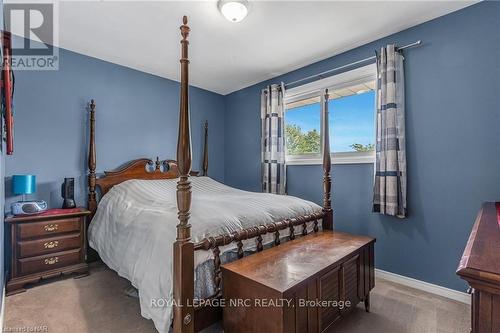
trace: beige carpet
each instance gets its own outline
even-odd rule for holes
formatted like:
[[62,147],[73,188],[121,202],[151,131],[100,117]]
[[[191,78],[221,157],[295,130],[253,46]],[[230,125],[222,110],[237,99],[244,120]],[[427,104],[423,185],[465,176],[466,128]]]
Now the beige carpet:
[[[7,297],[6,302],[4,328],[8,328],[12,331],[28,331],[35,326],[47,329],[38,332],[63,333],[69,332],[78,333],[133,332],[156,333],[152,322],[141,317],[138,299],[123,295],[123,290],[129,285],[127,281],[118,277],[114,272],[102,266],[94,266],[91,270],[91,275],[80,279],[67,278],[63,280],[58,280],[31,288],[27,292]],[[335,327],[334,332],[410,332],[421,333],[430,332],[449,333],[469,332],[470,312],[467,305],[382,280],[378,280],[372,294],[372,313],[365,313],[361,303],[352,314]],[[216,325],[207,330],[211,332],[221,332],[220,325]]]

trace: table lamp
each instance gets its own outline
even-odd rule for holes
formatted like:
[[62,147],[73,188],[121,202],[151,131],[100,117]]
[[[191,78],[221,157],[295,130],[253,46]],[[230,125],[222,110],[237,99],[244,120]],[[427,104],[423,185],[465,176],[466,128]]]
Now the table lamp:
[[22,195],[23,197],[22,201],[12,203],[11,207],[13,215],[23,215],[36,214],[45,211],[47,208],[47,204],[44,200],[30,201],[26,200],[26,194],[32,194],[36,192],[36,175],[14,175],[12,178],[12,190],[13,194],[18,195]]
[[12,178],[12,190],[15,195],[22,195],[23,197],[22,201],[26,201],[26,194],[32,194],[36,192],[36,175],[14,175]]

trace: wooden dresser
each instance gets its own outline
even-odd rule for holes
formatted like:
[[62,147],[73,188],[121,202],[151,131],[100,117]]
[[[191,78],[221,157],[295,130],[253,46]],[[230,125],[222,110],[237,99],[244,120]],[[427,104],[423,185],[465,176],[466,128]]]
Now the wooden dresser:
[[324,332],[361,301],[365,302],[366,311],[369,311],[369,294],[374,285],[374,238],[331,231],[324,231],[298,238],[275,247],[222,266],[223,278],[223,292],[225,304],[223,316],[224,332],[270,332],[299,332]]
[[88,266],[85,261],[86,249],[86,237],[85,218],[91,213],[85,209],[78,209],[62,214],[52,215],[48,214],[27,216],[7,217],[4,222],[10,225],[10,236],[8,240],[11,250],[11,262],[10,277],[6,289],[8,295],[25,291],[24,286],[28,283],[34,283],[46,278],[54,277],[62,274],[77,273],[88,274]]
[[471,310],[472,317],[471,324],[471,333],[486,333],[500,332],[500,203],[489,203],[484,203],[477,217],[465,249],[458,268],[457,273],[460,277],[468,282],[471,288],[472,295]]

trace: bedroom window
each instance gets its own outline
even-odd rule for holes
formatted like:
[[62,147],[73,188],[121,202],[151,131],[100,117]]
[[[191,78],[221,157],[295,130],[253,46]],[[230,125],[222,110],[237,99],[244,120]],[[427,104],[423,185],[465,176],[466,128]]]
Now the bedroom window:
[[333,164],[373,163],[375,159],[374,145],[375,141],[375,78],[376,72],[375,65],[370,65],[287,90],[285,100],[286,105],[285,120],[286,158],[288,164],[322,164],[322,137],[321,129],[322,120],[323,92],[325,88],[329,88],[329,119],[331,155]]

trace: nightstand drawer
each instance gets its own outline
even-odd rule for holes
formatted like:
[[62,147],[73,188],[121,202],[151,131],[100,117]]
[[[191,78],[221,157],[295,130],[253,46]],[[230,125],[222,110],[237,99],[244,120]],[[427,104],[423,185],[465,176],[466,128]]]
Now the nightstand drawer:
[[59,234],[69,232],[78,231],[80,230],[81,218],[67,218],[65,219],[59,219],[41,222],[23,223],[18,224],[18,228],[19,237],[22,239],[45,236],[49,236],[55,234]]
[[59,237],[53,237],[36,240],[22,241],[18,242],[18,256],[21,258],[36,256],[73,249],[81,247],[81,233],[74,233],[74,234],[58,236]]
[[36,273],[58,268],[74,264],[81,263],[81,256],[80,249],[79,249],[55,253],[48,255],[29,258],[19,259],[18,262],[19,266],[18,266],[20,275],[24,275],[32,273]]

